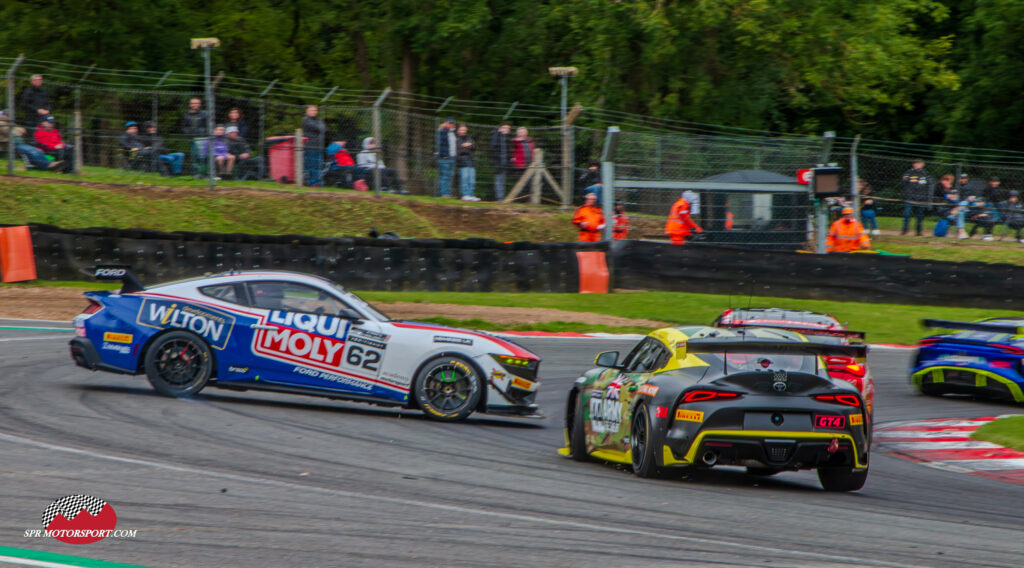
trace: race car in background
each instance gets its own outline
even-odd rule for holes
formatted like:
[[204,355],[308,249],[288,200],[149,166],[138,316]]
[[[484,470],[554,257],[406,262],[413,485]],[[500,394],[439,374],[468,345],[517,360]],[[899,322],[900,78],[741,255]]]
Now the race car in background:
[[[840,344],[845,345],[864,344],[866,333],[858,331],[850,331],[833,316],[829,314],[800,310],[791,310],[776,308],[748,308],[744,309],[727,309],[711,324],[720,327],[738,328],[752,326],[791,330],[813,338],[815,342]],[[832,355],[824,357],[830,376],[853,384],[861,393],[865,401],[868,418],[873,414],[874,393],[875,389],[866,361],[843,355]]]
[[751,475],[771,475],[785,470],[816,469],[823,488],[831,492],[860,490],[868,475],[870,430],[861,393],[847,382],[832,378],[826,371],[822,356],[865,357],[867,346],[809,342],[802,334],[782,329],[756,328],[729,329],[700,326],[657,329],[638,343],[622,361],[617,351],[600,353],[594,362],[598,367],[585,372],[568,392],[565,423],[566,447],[559,452],[580,461],[593,458],[631,465],[636,476],[656,476],[673,469],[708,468],[720,465],[745,466]]
[[292,272],[231,272],[146,287],[124,266],[96,266],[95,277],[124,281],[120,292],[86,292],[89,307],[74,319],[75,337],[69,344],[74,363],[89,369],[134,375],[145,374],[156,391],[175,398],[194,395],[208,385],[237,390],[261,390],[320,396],[421,409],[431,418],[448,421],[464,419],[475,411],[514,416],[538,417],[537,395],[539,357],[515,343],[490,334],[430,324],[392,320],[343,287],[325,278]]
[[911,371],[911,381],[916,389],[926,394],[963,394],[1008,401],[1024,402],[1024,317],[998,317],[975,322],[965,322],[931,319],[921,320],[925,327],[955,330],[930,336],[920,340]]

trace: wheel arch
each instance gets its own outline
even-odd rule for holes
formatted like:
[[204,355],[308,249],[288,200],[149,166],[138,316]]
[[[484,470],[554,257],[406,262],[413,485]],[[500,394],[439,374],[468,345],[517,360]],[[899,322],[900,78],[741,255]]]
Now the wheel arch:
[[462,352],[458,351],[444,351],[434,354],[422,360],[415,369],[411,377],[411,381],[409,385],[409,394],[406,408],[415,409],[420,409],[418,402],[413,394],[420,374],[428,362],[439,357],[458,357],[465,360],[479,376],[481,381],[481,395],[480,400],[474,410],[474,412],[481,411],[485,411],[487,406],[488,386],[487,378],[482,368],[473,357]]
[[145,360],[147,354],[157,339],[173,332],[182,332],[187,333],[195,337],[207,347],[211,357],[211,370],[210,379],[215,379],[217,376],[218,367],[216,350],[210,344],[206,339],[191,331],[179,328],[166,328],[155,333],[147,339],[139,350],[139,354],[137,358],[136,374],[145,374]]

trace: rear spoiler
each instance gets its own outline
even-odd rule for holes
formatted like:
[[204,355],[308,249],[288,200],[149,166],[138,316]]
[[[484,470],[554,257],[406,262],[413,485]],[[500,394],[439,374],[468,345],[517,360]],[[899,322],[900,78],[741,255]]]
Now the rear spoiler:
[[855,345],[838,345],[807,342],[758,340],[754,341],[732,341],[713,339],[694,339],[686,342],[685,346],[688,353],[718,353],[723,352],[761,354],[784,354],[799,355],[832,356],[865,357],[868,352],[868,346],[863,344]]
[[112,265],[97,265],[90,268],[94,277],[99,280],[120,280],[122,283],[121,293],[127,293],[143,291],[145,288],[137,277],[132,273],[130,265]]
[[739,322],[735,323],[717,324],[722,327],[737,328],[759,327],[763,328],[778,329],[800,333],[806,335],[841,337],[863,341],[866,339],[866,332],[835,329],[823,329],[792,327],[782,325],[762,324],[747,324]]
[[978,331],[998,333],[1005,333],[1013,335],[1024,335],[1024,327],[1017,326],[1012,324],[1003,324],[979,322],[964,322],[948,320],[932,319],[924,319],[920,321],[925,327],[973,331]]

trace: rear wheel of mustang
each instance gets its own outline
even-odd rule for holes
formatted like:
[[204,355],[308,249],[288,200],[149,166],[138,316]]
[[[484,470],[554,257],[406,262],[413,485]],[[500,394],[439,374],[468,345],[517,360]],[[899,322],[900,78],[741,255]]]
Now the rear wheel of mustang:
[[842,492],[855,491],[861,489],[866,481],[868,473],[868,469],[858,470],[848,467],[822,467],[817,470],[819,480],[822,486],[826,491],[835,492]]
[[443,421],[456,421],[465,419],[475,410],[482,394],[482,381],[473,366],[463,358],[455,356],[434,357],[428,361],[417,376],[414,389],[414,396],[419,406],[430,418]]
[[652,440],[652,424],[646,407],[642,405],[637,408],[633,416],[630,432],[630,448],[633,471],[637,476],[645,478],[652,477],[660,477],[663,471],[658,467]]
[[165,334],[156,339],[145,355],[144,366],[148,380],[156,391],[166,396],[179,397],[187,397],[198,393],[207,383],[212,373],[213,363],[211,351],[204,341],[193,333],[182,331],[173,331]]
[[589,461],[589,455],[586,450],[586,434],[583,413],[582,394],[578,392],[575,395],[572,406],[572,418],[566,421],[568,444],[570,455],[575,461]]

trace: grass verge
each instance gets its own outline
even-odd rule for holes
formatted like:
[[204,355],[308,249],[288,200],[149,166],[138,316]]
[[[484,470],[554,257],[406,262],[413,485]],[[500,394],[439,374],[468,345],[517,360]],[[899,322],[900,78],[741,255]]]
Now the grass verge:
[[1001,418],[983,425],[972,434],[972,438],[997,444],[1009,448],[1024,451],[1024,415]]
[[[359,294],[371,302],[422,302],[475,305],[552,308],[578,312],[590,312],[616,316],[669,322],[675,324],[708,324],[725,309],[739,306],[778,307],[809,310],[830,313],[853,329],[867,332],[869,342],[876,343],[913,344],[928,332],[918,323],[922,317],[968,321],[1000,315],[1024,316],[1024,312],[938,306],[917,306],[773,298],[663,292],[627,292],[610,295],[485,293],[437,292],[392,292],[366,291]],[[559,331],[578,331],[574,329],[559,329]]]

